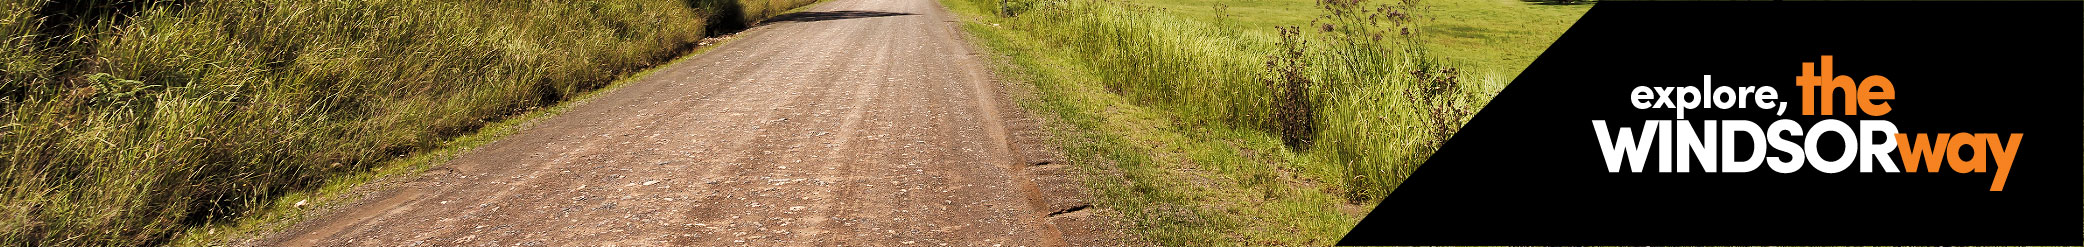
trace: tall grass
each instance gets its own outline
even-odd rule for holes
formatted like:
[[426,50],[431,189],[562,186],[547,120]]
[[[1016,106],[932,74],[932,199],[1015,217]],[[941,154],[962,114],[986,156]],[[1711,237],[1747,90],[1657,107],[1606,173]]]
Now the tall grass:
[[[550,104],[682,54],[718,23],[749,23],[813,0],[699,1],[665,0],[601,1],[579,0],[481,1],[393,0],[292,1],[258,0],[194,1],[84,1],[0,0],[0,33],[0,106],[0,198],[0,245],[128,245],[158,243],[185,227],[237,217],[276,194],[309,188],[330,176],[360,169],[436,145],[440,139],[465,133],[505,116]],[[124,6],[127,11],[103,11],[111,6]]]
[[1494,1],[1373,0],[1166,0],[1144,1],[1086,0],[943,0],[953,10],[969,14],[965,29],[1010,61],[1001,76],[1032,83],[1040,98],[1023,106],[1055,113],[1041,115],[1076,128],[1057,131],[1060,146],[1081,169],[1097,206],[1132,223],[1142,239],[1165,245],[1325,245],[1337,240],[1376,202],[1395,188],[1503,84],[1498,74],[1512,75],[1554,38],[1584,9]]
[[1029,33],[1045,44],[1069,50],[1102,80],[1093,82],[1119,94],[1171,112],[1193,124],[1260,130],[1283,138],[1296,151],[1308,155],[1293,168],[1327,182],[1351,201],[1367,202],[1387,194],[1469,115],[1470,108],[1482,105],[1488,98],[1465,88],[1488,86],[1483,83],[1463,84],[1445,58],[1432,55],[1418,30],[1426,4],[1413,0],[1376,1],[1326,0],[1317,4],[1325,13],[1309,26],[1282,28],[1279,35],[1237,31],[1233,28],[1191,20],[1131,2],[1083,0],[1028,0],[1022,1],[970,0],[974,5],[995,6],[1007,11],[991,21]]

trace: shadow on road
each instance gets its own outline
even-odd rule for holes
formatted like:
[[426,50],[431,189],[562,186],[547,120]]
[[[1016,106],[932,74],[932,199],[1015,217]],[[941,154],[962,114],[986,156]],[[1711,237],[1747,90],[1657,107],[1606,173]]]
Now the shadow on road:
[[822,12],[802,12],[786,14],[773,17],[761,22],[760,24],[768,24],[790,22],[810,22],[849,19],[893,16],[916,15],[911,13],[901,13],[870,11],[824,11]]

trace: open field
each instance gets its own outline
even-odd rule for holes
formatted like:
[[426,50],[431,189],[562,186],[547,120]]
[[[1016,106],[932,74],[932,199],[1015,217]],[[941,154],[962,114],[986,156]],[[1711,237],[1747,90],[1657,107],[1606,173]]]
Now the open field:
[[[1144,238],[1165,245],[1250,244],[1254,245],[1331,244],[1456,129],[1590,6],[1542,5],[1510,0],[1442,1],[1372,1],[1335,8],[1362,15],[1335,15],[1314,1],[1025,1],[943,0],[955,12],[969,14],[964,26],[985,45],[1007,59],[1000,76],[1035,84],[1043,98],[1024,104],[1069,127],[1056,133],[1075,163],[1086,165],[1088,185],[1101,196],[1095,207],[1112,209],[1145,231]],[[1278,26],[1300,26],[1286,33]]]
[[[1518,0],[1455,0],[1451,1],[1427,1],[1433,8],[1425,13],[1434,20],[1418,29],[1429,34],[1427,45],[1464,69],[1508,77],[1516,75],[1592,5],[1554,5]],[[1222,27],[1273,35],[1276,26],[1308,26],[1310,21],[1323,13],[1311,0],[1167,0],[1137,2],[1161,8],[1167,13],[1198,21],[1220,22]],[[1219,12],[1227,18],[1215,19]],[[1215,11],[1220,4],[1225,11]]]
[[0,0],[0,29],[7,37],[0,45],[0,145],[0,243],[7,245],[130,245],[164,243],[191,227],[238,220],[280,203],[279,196],[320,188],[351,174],[367,174],[371,168],[456,143],[448,140],[587,92],[690,51],[709,31],[730,30],[814,1],[804,0],[711,1],[495,1],[473,2],[408,0],[344,1],[169,1],[147,0],[66,1]]

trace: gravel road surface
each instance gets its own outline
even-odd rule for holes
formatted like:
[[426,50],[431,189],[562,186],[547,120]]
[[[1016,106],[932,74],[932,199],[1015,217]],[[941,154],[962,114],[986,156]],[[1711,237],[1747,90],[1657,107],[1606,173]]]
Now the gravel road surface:
[[543,119],[502,140],[489,143],[414,178],[408,178],[250,244],[270,246],[412,246],[557,246],[580,245],[694,246],[855,245],[884,246],[1024,246],[1113,245],[1124,243],[1116,223],[1095,215],[1061,161],[1047,146],[1036,122],[1010,103],[986,62],[964,39],[953,16],[932,0],[833,0],[744,32],[725,45],[668,67],[583,103],[558,116]]

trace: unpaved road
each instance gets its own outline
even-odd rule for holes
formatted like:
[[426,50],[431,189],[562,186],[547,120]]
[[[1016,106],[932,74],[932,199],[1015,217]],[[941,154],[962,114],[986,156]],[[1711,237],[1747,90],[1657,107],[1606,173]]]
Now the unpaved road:
[[1117,244],[1119,233],[1080,201],[1076,185],[1039,140],[1036,124],[1005,99],[983,60],[964,42],[954,18],[932,0],[835,0],[743,33],[733,42],[657,72],[461,156],[444,165],[250,244],[272,246],[403,246],[666,245],[689,246],[747,245],[1026,246]]

